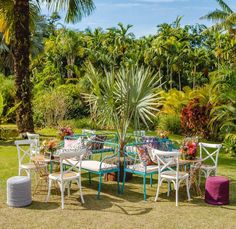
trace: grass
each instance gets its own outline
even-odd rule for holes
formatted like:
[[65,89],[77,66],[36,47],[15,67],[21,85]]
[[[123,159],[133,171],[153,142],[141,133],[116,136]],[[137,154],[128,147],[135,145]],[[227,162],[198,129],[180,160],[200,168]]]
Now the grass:
[[[65,198],[65,209],[61,211],[59,193],[56,192],[52,195],[49,203],[44,203],[46,192],[42,190],[34,196],[32,205],[24,208],[11,208],[6,205],[6,179],[17,174],[17,153],[12,141],[0,142],[0,228],[80,228],[118,228],[122,227],[129,228],[178,228],[182,227],[187,228],[235,228],[236,222],[236,159],[229,157],[222,152],[219,159],[219,174],[229,177],[231,181],[230,188],[230,205],[226,206],[215,206],[207,205],[202,198],[197,197],[192,194],[192,198],[191,202],[187,202],[187,198],[185,188],[181,188],[180,195],[180,206],[175,208],[175,195],[173,191],[170,197],[166,197],[167,188],[166,184],[162,185],[160,198],[158,202],[154,202],[154,198],[157,184],[157,176],[154,176],[153,187],[147,186],[147,192],[148,198],[146,202],[143,201],[142,182],[142,177],[134,177],[130,182],[126,183],[124,195],[117,195],[116,182],[103,182],[101,199],[96,201],[97,181],[97,177],[93,177],[92,185],[88,184],[87,174],[83,174],[82,184],[85,201],[84,205],[80,204],[79,194],[77,186],[72,186],[72,196]],[[50,129],[50,133],[46,130],[41,130],[40,133],[51,136],[56,132]]]

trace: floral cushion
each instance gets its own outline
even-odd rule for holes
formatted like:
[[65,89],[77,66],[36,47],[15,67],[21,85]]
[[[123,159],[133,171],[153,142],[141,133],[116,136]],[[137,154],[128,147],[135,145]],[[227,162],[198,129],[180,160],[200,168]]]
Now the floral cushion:
[[105,140],[106,142],[107,136],[101,135],[97,135],[95,136],[95,135],[90,137],[93,137],[89,139],[90,141],[87,146],[88,148],[88,149],[92,150],[96,150],[103,149],[104,144]]
[[137,149],[139,157],[143,164],[147,166],[151,165],[155,165],[157,163],[154,163],[151,159],[150,154],[149,156],[148,150],[146,146],[138,146]]
[[143,138],[142,136],[142,141],[146,143],[147,143],[147,146],[148,144],[151,148],[155,148],[156,149],[158,145],[158,138],[156,137],[148,136],[144,136]]

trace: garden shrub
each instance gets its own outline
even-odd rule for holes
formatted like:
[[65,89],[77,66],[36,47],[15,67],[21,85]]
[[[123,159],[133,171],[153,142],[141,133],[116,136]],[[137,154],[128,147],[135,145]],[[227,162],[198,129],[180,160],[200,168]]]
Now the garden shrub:
[[82,98],[79,85],[71,84],[64,84],[66,85],[62,85],[56,88],[57,91],[63,93],[68,97],[69,107],[68,107],[69,109],[66,115],[66,119],[70,120],[73,119],[77,119],[87,115],[89,115],[89,110],[87,106]]
[[180,119],[179,115],[175,114],[162,114],[158,116],[160,117],[159,118],[158,129],[168,131],[174,134],[179,134],[180,132]]
[[75,127],[81,129],[101,129],[101,127],[89,117],[82,117],[84,118],[76,119],[75,122]]
[[[14,98],[15,94],[14,81],[13,76],[11,76],[5,77],[4,75],[0,74],[0,93],[3,97],[4,101],[4,105],[3,114],[4,115],[9,111],[11,107],[13,107],[15,103]],[[13,112],[8,116],[8,120],[13,121],[15,121],[15,112]]]
[[229,133],[231,134],[227,134],[224,139],[223,146],[225,150],[225,152],[226,152],[232,155],[232,156],[236,156],[236,133],[232,134],[234,133]]
[[189,94],[191,90],[189,87],[185,87],[184,90],[185,91],[180,91],[174,88],[175,89],[171,89],[168,91],[163,91],[161,92],[162,100],[162,104],[161,113],[168,114],[179,114],[184,106],[188,103],[189,99]]
[[181,116],[181,130],[183,134],[190,136],[196,135],[201,137],[208,138],[210,137],[210,132],[208,126],[209,120],[210,122],[210,117],[211,105],[209,104],[205,105],[201,105],[199,100],[200,99],[196,98],[192,100],[182,109]]
[[57,90],[52,90],[54,91],[49,91],[45,92],[39,96],[36,97],[33,102],[34,116],[34,120],[36,125],[39,126],[50,126],[48,127],[57,126],[59,122],[60,121],[64,119],[65,119],[66,115],[69,110],[70,103],[69,98],[66,94],[62,92],[58,92]]
[[19,136],[19,133],[17,129],[15,128],[1,128],[0,126],[0,139],[6,140],[9,139],[14,139]]
[[77,128],[78,129],[102,129],[97,123],[90,119],[92,118],[88,117],[80,117],[82,118],[67,120],[62,120],[58,122],[59,126],[68,126],[72,128],[73,129]]

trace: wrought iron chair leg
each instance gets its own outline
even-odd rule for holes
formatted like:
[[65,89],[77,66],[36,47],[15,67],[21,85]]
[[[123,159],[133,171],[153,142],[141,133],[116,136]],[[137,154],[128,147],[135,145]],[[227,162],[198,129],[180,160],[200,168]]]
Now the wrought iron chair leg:
[[89,173],[88,171],[89,182],[90,186],[92,184],[91,175],[90,171]]
[[126,177],[126,171],[124,171],[123,180],[122,189],[122,193],[124,193],[124,189]]
[[150,187],[152,187],[153,182],[152,177],[153,175],[151,173],[150,178]]
[[120,194],[120,183],[119,185],[120,179],[120,170],[118,170],[117,175],[117,186],[118,194]]
[[102,174],[100,174],[99,177],[99,183],[98,188],[97,199],[100,199],[100,195],[102,180]]
[[143,182],[144,196],[144,201],[146,201],[146,175],[145,174],[143,178]]

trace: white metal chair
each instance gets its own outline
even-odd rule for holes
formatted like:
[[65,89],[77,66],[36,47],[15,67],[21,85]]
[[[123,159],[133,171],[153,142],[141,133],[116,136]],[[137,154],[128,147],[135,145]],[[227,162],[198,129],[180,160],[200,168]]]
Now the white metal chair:
[[[205,178],[209,177],[213,172],[215,176],[217,174],[218,158],[220,150],[222,146],[221,144],[215,144],[199,142],[200,150],[200,158],[202,161],[201,168],[200,166],[199,182],[200,184],[201,178],[201,174],[205,174],[204,175]],[[208,159],[213,163],[210,164],[204,164]],[[209,149],[213,149],[214,150],[210,152]]]
[[174,185],[174,187],[176,191],[176,206],[178,206],[178,195],[180,183],[185,180],[188,199],[190,202],[189,183],[189,175],[188,173],[179,171],[179,159],[180,153],[176,151],[162,151],[154,149],[153,148],[153,153],[155,156],[158,163],[158,183],[156,195],[155,200],[156,201],[158,200],[159,190],[161,185],[164,180],[168,182],[168,189],[167,196],[169,196],[171,181]]
[[40,145],[39,134],[34,134],[27,132],[26,134],[28,139],[33,141],[33,143],[31,147],[31,154],[35,154],[35,155],[40,153]]
[[19,168],[18,173],[20,177],[22,171],[24,170],[24,171],[28,174],[26,175],[30,177],[31,171],[35,171],[36,167],[34,163],[30,161],[32,160],[31,159],[32,153],[31,155],[32,150],[32,146],[33,146],[35,142],[32,140],[18,140],[14,142],[17,148],[18,154],[18,160]]
[[[60,188],[61,194],[61,205],[63,210],[64,208],[64,193],[66,186],[68,189],[68,197],[70,194],[70,186],[72,181],[76,181],[77,184],[80,190],[80,195],[82,203],[84,203],[84,200],[82,192],[81,181],[81,164],[83,156],[86,154],[87,150],[85,149],[63,149],[59,151],[60,163],[60,172],[53,173],[49,175],[49,182],[48,193],[47,197],[46,202],[48,202],[50,195],[51,191],[52,181],[53,181],[57,182]],[[73,162],[69,159],[73,159],[71,158],[76,158]]]

